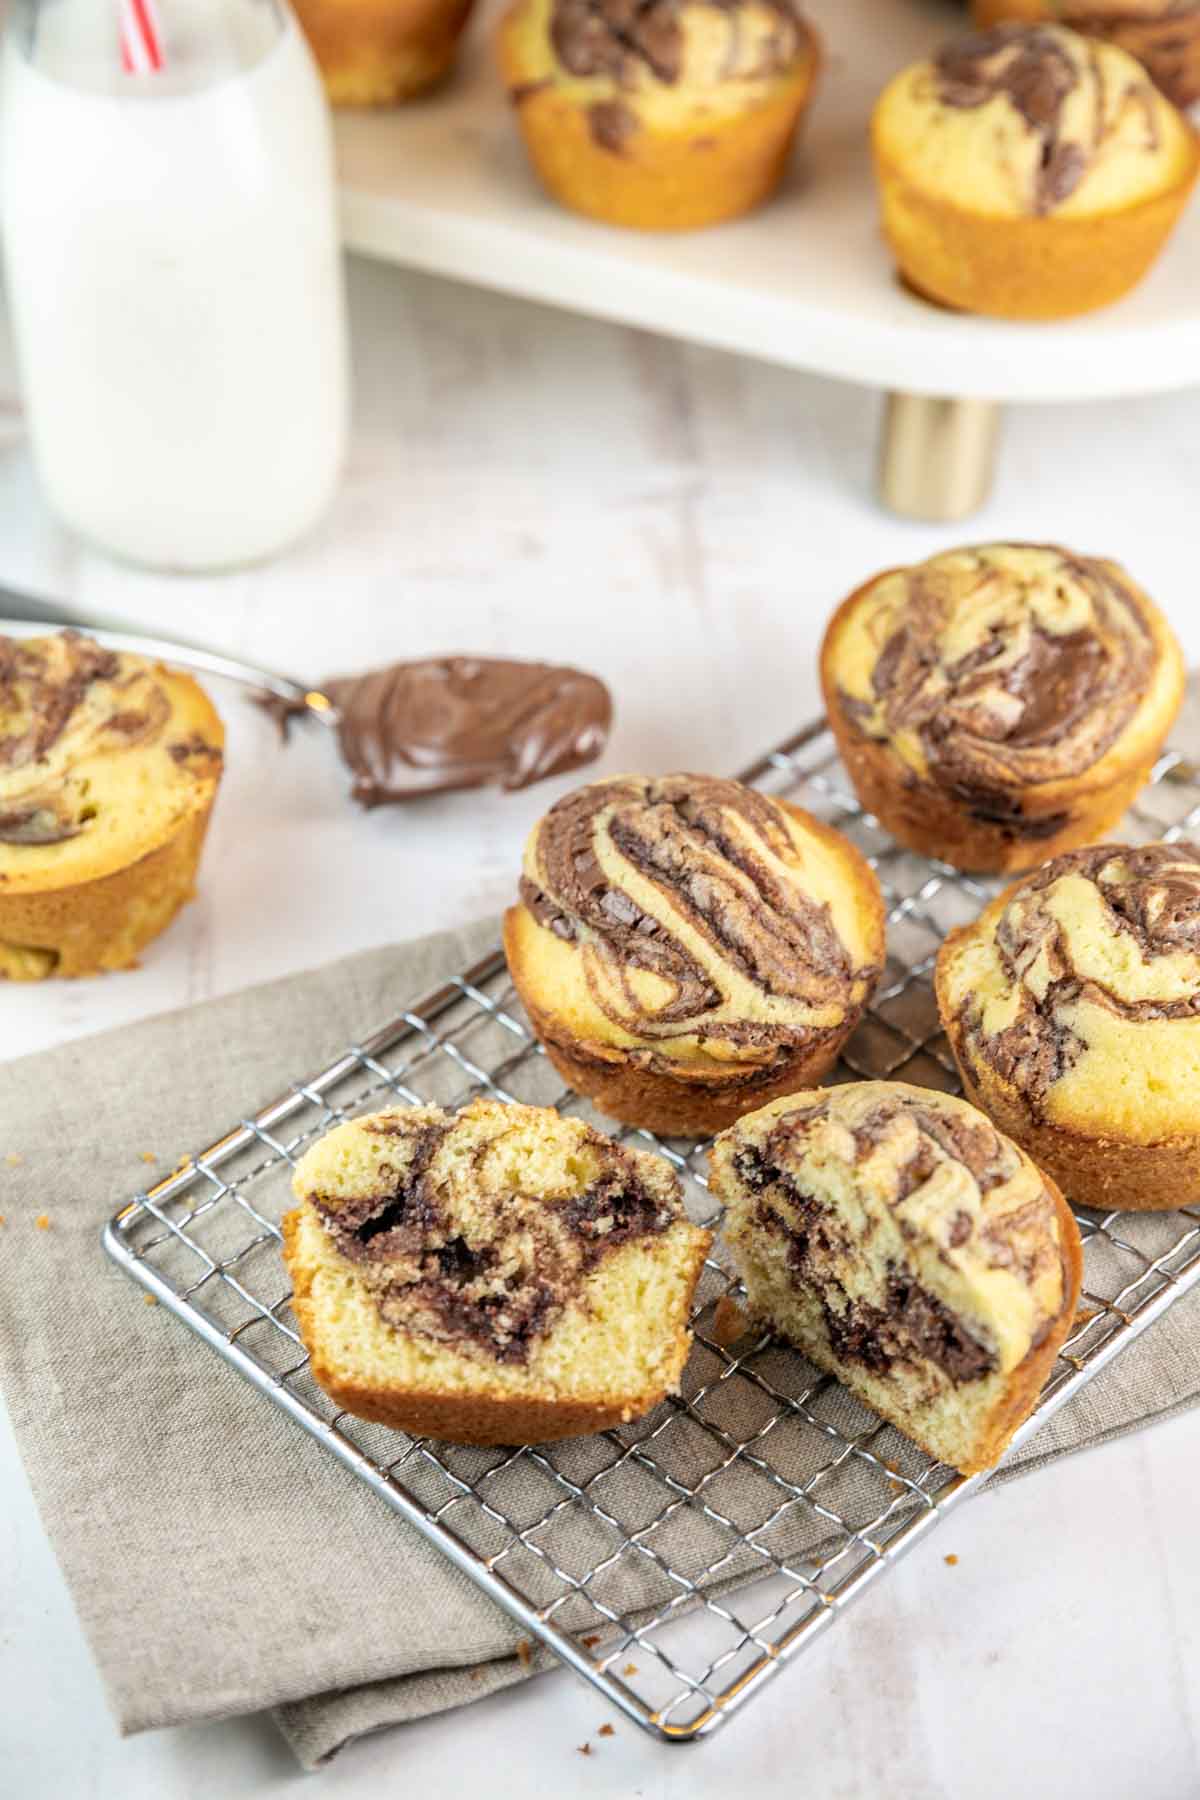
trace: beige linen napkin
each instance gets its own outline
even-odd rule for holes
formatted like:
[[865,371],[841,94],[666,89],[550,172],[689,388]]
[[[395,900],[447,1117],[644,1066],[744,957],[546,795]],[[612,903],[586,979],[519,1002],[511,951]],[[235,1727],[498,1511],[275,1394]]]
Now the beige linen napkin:
[[[271,1708],[301,1763],[311,1768],[362,1733],[462,1704],[523,1678],[552,1659],[518,1657],[519,1628],[322,1450],[107,1261],[99,1230],[119,1203],[155,1178],[184,1147],[201,1147],[239,1117],[476,958],[495,941],[495,922],[368,954],[0,1067],[0,1380],[38,1503],[123,1732]],[[996,1479],[1000,1481],[1194,1404],[1200,1395],[1200,1294],[1185,1300],[1048,1426]],[[681,1511],[674,1555],[697,1569],[712,1557],[701,1516]],[[622,1605],[653,1605],[655,1585],[637,1569],[623,1573]],[[587,1524],[572,1525],[564,1553],[588,1554]],[[786,1540],[789,1554],[812,1547],[800,1529]],[[739,1493],[732,1487],[723,1502],[736,1515]]]

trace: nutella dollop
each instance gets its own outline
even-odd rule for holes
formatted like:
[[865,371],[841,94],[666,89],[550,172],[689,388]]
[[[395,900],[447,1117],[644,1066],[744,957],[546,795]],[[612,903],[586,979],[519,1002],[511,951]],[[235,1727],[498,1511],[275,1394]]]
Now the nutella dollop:
[[337,709],[339,746],[353,777],[352,796],[366,807],[416,799],[425,795],[493,784],[512,791],[593,761],[606,744],[612,713],[610,693],[600,679],[573,668],[506,659],[450,656],[401,662],[359,675],[328,680],[321,688]]

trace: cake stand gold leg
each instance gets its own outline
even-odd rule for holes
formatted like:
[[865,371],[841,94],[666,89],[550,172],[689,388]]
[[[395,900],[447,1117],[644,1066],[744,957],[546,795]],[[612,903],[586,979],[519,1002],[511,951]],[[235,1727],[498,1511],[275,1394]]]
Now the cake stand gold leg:
[[979,399],[928,396],[894,391],[886,395],[880,447],[879,496],[885,506],[900,516],[929,521],[954,521],[973,513],[986,501],[992,483],[1000,413],[997,403]]

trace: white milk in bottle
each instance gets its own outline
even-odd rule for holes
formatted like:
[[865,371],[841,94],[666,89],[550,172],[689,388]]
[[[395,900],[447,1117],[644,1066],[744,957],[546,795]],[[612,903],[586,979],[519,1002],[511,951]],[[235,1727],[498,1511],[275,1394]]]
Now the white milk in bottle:
[[281,0],[158,0],[162,67],[147,74],[122,69],[116,0],[12,0],[0,95],[0,224],[25,406],[37,469],[55,511],[82,536],[130,560],[183,570],[237,565],[269,554],[301,534],[327,505],[337,480],[346,431],[345,326],[330,129],[324,97],[305,40]]

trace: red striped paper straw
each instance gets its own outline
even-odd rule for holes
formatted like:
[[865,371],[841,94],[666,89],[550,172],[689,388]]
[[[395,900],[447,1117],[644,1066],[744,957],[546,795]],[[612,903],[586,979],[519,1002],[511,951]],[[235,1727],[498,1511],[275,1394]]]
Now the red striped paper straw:
[[119,0],[120,47],[122,67],[128,74],[146,75],[158,73],[164,68],[163,33],[154,0]]

